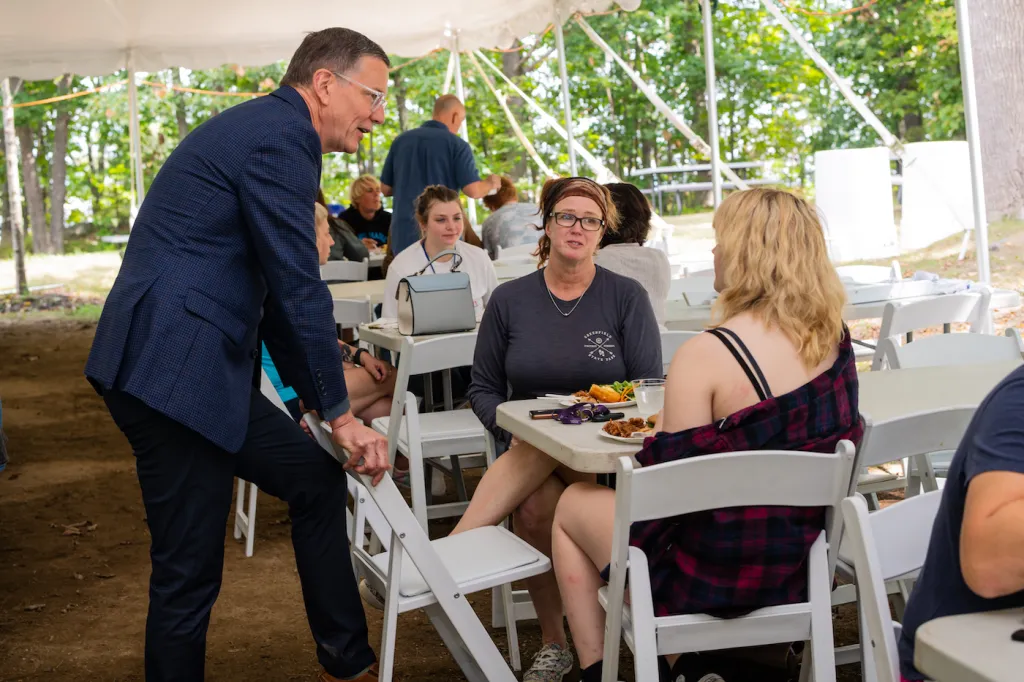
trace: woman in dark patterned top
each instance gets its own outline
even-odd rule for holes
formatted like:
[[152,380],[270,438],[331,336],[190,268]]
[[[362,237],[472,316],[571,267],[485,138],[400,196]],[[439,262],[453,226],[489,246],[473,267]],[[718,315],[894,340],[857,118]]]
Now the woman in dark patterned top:
[[[758,189],[732,194],[715,213],[715,315],[720,324],[682,345],[671,363],[659,433],[647,440],[637,459],[643,466],[720,452],[764,449],[833,452],[840,439],[859,441],[863,432],[857,408],[857,375],[849,334],[842,321],[845,291],[829,259],[821,225],[813,208],[790,192],[768,189]],[[656,616],[707,612],[722,617],[737,616],[761,607],[806,600],[806,557],[824,525],[824,510],[790,507],[744,507],[705,512],[632,526],[630,543],[646,552]],[[614,491],[583,482],[569,487],[560,499],[553,528],[553,561],[584,680],[600,680],[605,614],[596,597],[611,555]],[[675,668],[670,679],[684,673],[688,680],[719,671],[686,669],[695,658],[670,659]]]

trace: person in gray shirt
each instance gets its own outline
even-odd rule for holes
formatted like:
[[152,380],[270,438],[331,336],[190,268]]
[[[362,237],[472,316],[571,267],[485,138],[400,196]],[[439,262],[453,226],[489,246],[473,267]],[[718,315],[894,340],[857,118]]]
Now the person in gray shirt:
[[500,179],[500,186],[496,193],[483,198],[483,203],[492,213],[481,225],[481,237],[484,248],[492,260],[498,260],[499,250],[522,245],[538,245],[538,231],[543,223],[538,207],[534,204],[519,202],[517,190],[509,177],[503,175]]
[[[534,547],[549,553],[553,516],[559,497],[569,483],[595,479],[567,468],[530,445],[517,442],[496,426],[496,407],[507,400],[534,398],[550,393],[568,395],[595,384],[663,376],[660,335],[648,295],[637,282],[595,265],[593,256],[606,230],[617,230],[617,214],[608,189],[586,178],[550,180],[542,189],[541,204],[545,225],[539,244],[541,263],[547,266],[533,274],[500,285],[493,294],[481,321],[468,395],[475,413],[498,440],[512,445],[485,474],[454,533],[497,523],[513,513],[515,532]],[[562,601],[552,572],[527,580],[542,632],[543,646],[522,678],[524,682],[558,680],[573,667],[573,655],[567,650]]]

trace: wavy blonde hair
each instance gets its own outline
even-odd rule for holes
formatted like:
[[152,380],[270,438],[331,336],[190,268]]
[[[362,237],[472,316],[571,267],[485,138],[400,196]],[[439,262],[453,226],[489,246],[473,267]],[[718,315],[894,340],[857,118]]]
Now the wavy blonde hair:
[[845,290],[829,258],[821,221],[815,210],[803,199],[787,191],[765,188],[758,188],[732,194],[721,204],[713,219],[720,265],[723,271],[719,274],[723,288],[713,308],[716,326],[741,313],[750,311],[769,327],[777,327],[797,346],[799,355],[807,367],[812,368],[821,363],[845,335],[842,313],[846,300]]
[[353,203],[357,202],[364,194],[375,192],[380,192],[380,183],[377,178],[371,175],[363,175],[356,179],[352,184],[350,188],[350,201]]

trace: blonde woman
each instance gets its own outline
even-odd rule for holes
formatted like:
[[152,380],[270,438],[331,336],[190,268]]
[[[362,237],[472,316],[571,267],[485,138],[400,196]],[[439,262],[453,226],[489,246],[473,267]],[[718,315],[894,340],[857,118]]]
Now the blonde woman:
[[[833,452],[839,439],[859,442],[862,432],[857,400],[857,375],[850,338],[841,317],[846,295],[828,255],[821,225],[813,208],[792,193],[771,189],[756,189],[732,194],[717,211],[713,222],[717,244],[714,250],[717,325],[680,348],[672,360],[659,432],[636,457],[643,466],[720,452],[769,449]],[[647,554],[656,616],[704,612],[729,618],[762,607],[806,600],[806,558],[824,523],[824,510],[789,507],[751,507],[720,510],[634,525],[630,541]],[[585,682],[601,679],[605,615],[597,599],[611,554],[615,493],[588,483],[571,486],[559,501],[553,529],[553,560]],[[736,659],[703,654],[673,659],[670,679],[723,679],[727,682],[749,674]]]
[[338,216],[338,219],[345,222],[368,249],[376,249],[386,244],[391,222],[391,214],[382,208],[380,181],[370,175],[363,175],[354,181],[350,189],[350,206]]

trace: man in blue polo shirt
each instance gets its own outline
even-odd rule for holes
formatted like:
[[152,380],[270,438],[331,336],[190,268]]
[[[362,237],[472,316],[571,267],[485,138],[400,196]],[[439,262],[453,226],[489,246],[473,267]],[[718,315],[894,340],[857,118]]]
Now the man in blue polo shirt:
[[919,625],[939,617],[1024,606],[1024,370],[1022,366],[1003,380],[982,403],[968,428],[952,461],[931,536],[925,563],[907,604],[899,644],[901,676],[907,681],[924,680],[924,676],[914,667],[915,634]]
[[419,240],[420,232],[414,209],[414,201],[428,185],[442,185],[478,200],[500,187],[500,176],[492,175],[485,180],[480,179],[470,145],[457,135],[465,116],[465,109],[461,101],[453,95],[443,95],[435,101],[432,120],[402,134],[395,139],[386,158],[381,177],[381,189],[384,196],[393,196],[393,211],[389,241],[391,255],[396,255]]

